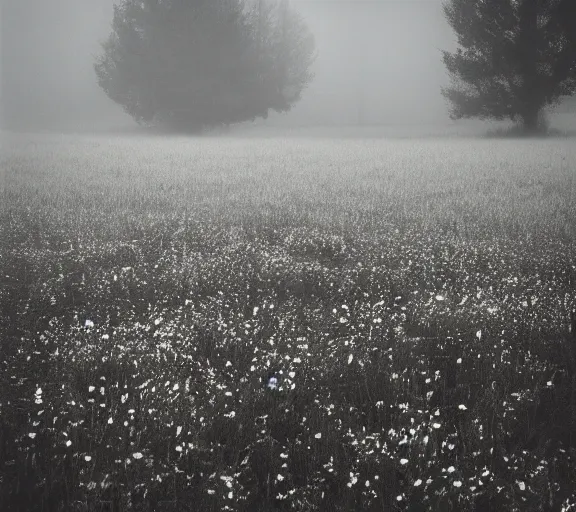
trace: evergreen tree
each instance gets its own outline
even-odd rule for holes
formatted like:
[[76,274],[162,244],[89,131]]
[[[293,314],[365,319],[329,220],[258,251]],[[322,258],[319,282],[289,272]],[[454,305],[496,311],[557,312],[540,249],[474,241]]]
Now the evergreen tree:
[[111,99],[119,104],[140,124],[165,126],[176,130],[193,131],[266,117],[270,109],[280,112],[287,111],[299,100],[302,91],[312,79],[310,68],[314,59],[314,40],[303,20],[284,1],[262,0],[248,2],[243,0],[124,0],[115,7],[111,35],[103,45],[103,53],[96,62],[95,69],[100,85]]
[[476,117],[480,118],[507,119],[520,122],[527,133],[539,131],[542,111],[545,106],[557,103],[562,97],[576,93],[576,0],[448,0],[444,7],[445,17],[457,35],[459,47],[455,53],[443,52],[443,60],[452,79],[452,86],[441,91],[451,104],[451,115],[453,119]]

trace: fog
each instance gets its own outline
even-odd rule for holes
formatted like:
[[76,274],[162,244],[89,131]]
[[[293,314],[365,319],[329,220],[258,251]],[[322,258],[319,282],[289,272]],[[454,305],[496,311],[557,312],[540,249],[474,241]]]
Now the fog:
[[[454,48],[454,38],[442,15],[442,0],[293,0],[291,4],[304,16],[316,38],[318,57],[314,67],[315,79],[289,114],[271,115],[265,124],[288,126],[314,126],[362,124],[439,124],[448,122],[447,109],[439,90],[447,80],[439,50]],[[99,44],[109,34],[113,0],[4,0],[1,16],[2,85],[1,92],[4,126],[40,129],[65,129],[116,128],[133,125],[132,120],[99,89],[93,69],[93,58],[100,50]]]

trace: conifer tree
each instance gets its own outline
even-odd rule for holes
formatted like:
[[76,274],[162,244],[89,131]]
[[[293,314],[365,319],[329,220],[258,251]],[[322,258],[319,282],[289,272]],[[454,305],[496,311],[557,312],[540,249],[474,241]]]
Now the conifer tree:
[[457,35],[459,47],[455,53],[443,52],[443,60],[452,79],[452,86],[442,90],[450,105],[451,118],[511,119],[521,124],[525,132],[532,133],[541,129],[541,114],[544,107],[557,103],[563,97],[576,93],[576,0],[448,0],[444,6],[445,17]]

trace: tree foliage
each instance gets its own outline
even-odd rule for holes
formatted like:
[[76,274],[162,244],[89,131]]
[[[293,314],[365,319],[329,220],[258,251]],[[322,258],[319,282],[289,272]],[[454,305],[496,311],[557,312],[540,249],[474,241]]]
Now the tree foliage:
[[164,126],[179,130],[192,131],[267,117],[269,111],[286,112],[296,103],[313,76],[310,69],[314,59],[314,39],[302,18],[283,0],[124,0],[115,7],[111,34],[103,44],[103,52],[94,65],[99,84],[110,98],[117,103],[140,124]]
[[455,53],[443,52],[443,60],[452,79],[452,86],[442,90],[451,105],[451,115],[453,119],[476,117],[480,118],[509,119],[521,122],[525,130],[531,132],[539,128],[540,114],[545,106],[557,103],[561,97],[576,93],[576,0],[448,0],[444,6],[444,15],[457,36],[459,47]]

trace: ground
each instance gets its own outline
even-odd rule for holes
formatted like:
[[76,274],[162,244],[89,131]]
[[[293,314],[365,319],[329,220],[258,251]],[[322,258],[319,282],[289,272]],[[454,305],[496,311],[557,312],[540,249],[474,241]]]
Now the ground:
[[477,510],[567,510],[574,501],[574,441],[571,436],[576,420],[571,312],[576,306],[576,142],[569,137],[524,140],[455,135],[383,137],[374,130],[360,135],[279,134],[165,139],[157,136],[5,135],[1,164],[3,173],[1,326],[3,330],[2,417],[2,499],[44,503],[44,510],[111,502],[120,510],[144,510],[150,500],[180,510],[201,506],[202,510]]

